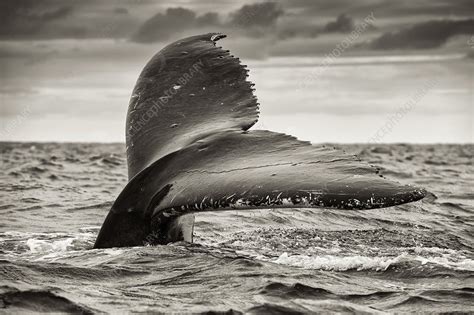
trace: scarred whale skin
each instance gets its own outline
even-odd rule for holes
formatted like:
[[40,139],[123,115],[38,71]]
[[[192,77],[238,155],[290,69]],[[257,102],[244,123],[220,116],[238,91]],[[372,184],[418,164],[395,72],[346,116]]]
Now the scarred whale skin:
[[267,208],[307,208],[370,209],[393,206],[422,199],[426,193],[423,189],[404,185],[383,178],[375,168],[342,151],[312,144],[284,134],[261,130],[249,130],[258,118],[258,104],[252,83],[247,81],[247,68],[227,51],[216,45],[216,41],[226,36],[217,32],[183,39],[169,45],[154,56],[142,71],[131,97],[127,118],[127,157],[130,180],[114,203],[102,227],[95,244],[96,248],[161,244],[183,239],[192,240],[192,216],[182,216],[202,211]]

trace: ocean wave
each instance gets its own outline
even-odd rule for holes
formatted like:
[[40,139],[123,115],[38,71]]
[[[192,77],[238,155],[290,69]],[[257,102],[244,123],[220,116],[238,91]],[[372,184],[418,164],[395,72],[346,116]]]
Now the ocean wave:
[[50,290],[44,290],[40,289],[36,290],[25,290],[21,291],[14,288],[7,288],[3,287],[0,295],[0,299],[2,302],[2,308],[6,309],[11,313],[34,313],[38,312],[43,313],[54,313],[77,314],[95,314],[92,310],[61,296]]
[[41,252],[41,253],[50,252],[64,252],[73,246],[73,242],[77,238],[72,237],[64,239],[53,241],[49,240],[29,239],[26,242],[26,244],[29,248],[32,253],[36,253]]
[[247,310],[244,314],[291,314],[323,313],[331,314],[329,313],[346,314],[384,314],[384,313],[373,308],[344,301],[320,300],[295,299],[280,304],[278,303],[263,303]]
[[31,254],[33,258],[42,255],[47,255],[53,253],[63,253],[74,250],[81,250],[91,248],[97,232],[84,230],[84,232],[71,234],[65,233],[41,233],[27,232],[9,231],[0,233],[0,238],[1,244],[0,249],[5,253],[11,255],[18,255]]
[[293,266],[308,269],[315,269],[331,271],[346,271],[353,270],[360,271],[364,270],[381,271],[385,271],[390,267],[405,262],[416,262],[422,265],[431,264],[437,265],[446,268],[465,271],[474,271],[474,260],[467,258],[463,258],[453,259],[453,257],[441,256],[430,256],[426,257],[404,253],[395,257],[372,257],[355,255],[353,256],[344,256],[326,255],[318,256],[296,255],[290,255],[285,252],[272,262],[274,263]]

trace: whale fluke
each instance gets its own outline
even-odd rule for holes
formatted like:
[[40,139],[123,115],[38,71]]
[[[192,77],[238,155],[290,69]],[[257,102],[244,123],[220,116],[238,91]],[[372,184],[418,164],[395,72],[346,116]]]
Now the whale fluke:
[[248,130],[258,119],[258,103],[253,94],[253,84],[246,81],[247,71],[239,61],[221,48],[215,46],[215,42],[225,35],[213,33],[184,39],[171,44],[155,55],[142,72],[132,95],[127,120],[127,154],[130,180],[113,205],[100,231],[95,247],[136,246],[146,244],[165,244],[171,241],[192,238],[192,217],[182,217],[200,211],[267,208],[309,208],[316,207],[346,209],[369,209],[393,206],[418,200],[425,196],[425,190],[390,181],[377,174],[377,170],[353,156],[336,149],[313,145],[284,134],[261,130]]

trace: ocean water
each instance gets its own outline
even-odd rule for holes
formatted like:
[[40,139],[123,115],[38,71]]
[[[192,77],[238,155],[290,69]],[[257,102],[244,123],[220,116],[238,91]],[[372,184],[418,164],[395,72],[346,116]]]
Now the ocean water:
[[445,312],[474,312],[474,201],[472,160],[474,145],[337,145],[379,167],[387,178],[425,187],[430,193],[424,200],[396,207],[366,211],[319,209],[292,209],[210,212],[196,214],[194,244],[183,242],[160,246],[102,249],[92,249],[98,231],[113,201],[127,182],[124,144],[1,143],[0,198],[0,312],[11,314],[35,311],[77,313],[178,312],[209,313],[213,312],[242,313],[336,312],[340,313]]

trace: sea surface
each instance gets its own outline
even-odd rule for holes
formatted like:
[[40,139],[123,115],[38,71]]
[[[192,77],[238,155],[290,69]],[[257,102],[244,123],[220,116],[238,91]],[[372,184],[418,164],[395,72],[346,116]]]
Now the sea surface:
[[32,312],[95,313],[189,312],[198,313],[226,312],[230,314],[334,312],[343,313],[474,312],[474,193],[472,160],[474,145],[336,145],[381,168],[385,176],[400,182],[425,187],[430,193],[423,201],[395,207],[373,210],[292,209],[210,212],[196,214],[194,244],[181,242],[167,245],[127,248],[92,249],[98,231],[114,200],[127,182],[124,144],[0,143],[1,159],[0,182],[0,311],[6,314]]

